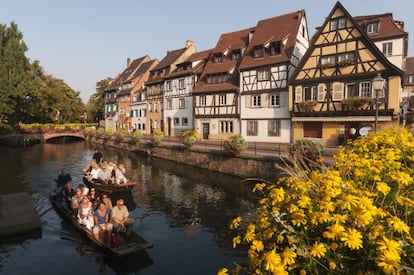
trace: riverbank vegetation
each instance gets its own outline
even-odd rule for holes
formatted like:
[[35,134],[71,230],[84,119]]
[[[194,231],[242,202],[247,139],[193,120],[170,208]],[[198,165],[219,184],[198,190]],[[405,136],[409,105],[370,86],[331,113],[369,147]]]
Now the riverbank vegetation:
[[[252,191],[258,196],[258,207],[253,215],[242,214],[231,222],[230,226],[235,232],[232,246],[246,246],[249,261],[247,266],[237,266],[232,270],[233,274],[307,274],[412,274],[414,270],[414,240],[413,236],[414,210],[414,140],[413,134],[402,128],[390,128],[355,140],[340,148],[335,157],[335,165],[327,167],[320,161],[312,162],[311,166],[304,167],[293,160],[293,164],[283,168],[288,175],[275,183],[257,183]],[[228,274],[230,268],[224,267],[217,274]]]

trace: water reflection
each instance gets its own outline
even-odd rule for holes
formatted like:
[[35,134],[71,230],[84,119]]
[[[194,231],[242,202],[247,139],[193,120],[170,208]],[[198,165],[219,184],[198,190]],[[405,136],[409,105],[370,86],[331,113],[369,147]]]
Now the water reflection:
[[[131,191],[110,195],[113,202],[119,197],[123,197],[132,217],[136,219],[134,229],[154,244],[153,248],[132,257],[121,260],[106,257],[74,228],[70,223],[62,220],[51,207],[47,194],[55,185],[54,180],[63,166],[72,176],[75,185],[82,182],[82,169],[91,161],[94,145],[82,142],[71,144],[48,144],[18,149],[0,148],[0,154],[5,157],[0,159],[0,172],[7,175],[9,183],[0,185],[0,193],[30,191],[43,223],[41,238],[6,247],[0,243],[0,273],[19,274],[24,270],[31,270],[33,274],[45,273],[51,267],[68,270],[70,274],[79,273],[129,274],[138,272],[142,274],[171,274],[171,269],[176,274],[215,274],[221,266],[233,266],[233,261],[244,261],[245,252],[231,249],[232,232],[228,229],[228,222],[237,215],[246,215],[253,212],[254,200],[251,196],[252,183],[243,183],[240,179],[166,161],[153,159],[106,147],[98,147],[102,152],[106,160],[125,164],[127,171],[127,175],[138,182]],[[37,267],[30,269],[22,269],[33,265]]]

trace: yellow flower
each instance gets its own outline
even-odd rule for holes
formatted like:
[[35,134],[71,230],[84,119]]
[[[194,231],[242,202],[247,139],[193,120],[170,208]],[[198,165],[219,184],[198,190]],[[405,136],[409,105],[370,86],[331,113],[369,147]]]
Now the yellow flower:
[[255,233],[250,231],[248,232],[246,232],[244,239],[246,242],[251,242],[253,241],[255,237]]
[[293,213],[292,214],[291,218],[292,220],[292,224],[299,227],[301,224],[305,225],[307,223],[306,216],[303,210],[301,209],[300,208],[297,212]]
[[258,189],[258,191],[262,191],[265,186],[266,188],[266,184],[264,183],[257,183],[253,189],[253,192],[256,192]]
[[349,210],[354,206],[358,204],[358,198],[355,196],[351,195],[347,195],[344,197],[344,201],[342,205],[342,209],[346,209]]
[[228,269],[226,268],[222,268],[218,271],[217,275],[228,275]]
[[269,194],[270,198],[271,198],[276,202],[282,202],[284,200],[285,196],[285,192],[283,188],[274,188]]
[[286,247],[282,253],[282,258],[284,266],[285,265],[291,265],[295,263],[295,259],[297,255],[295,252],[287,247]]
[[331,270],[335,270],[337,266],[336,263],[335,263],[331,261],[329,263],[329,269]]
[[300,275],[306,275],[307,274],[306,270],[302,269],[300,271]]
[[387,250],[394,253],[399,254],[400,250],[401,250],[400,245],[397,241],[390,239],[386,238],[388,237],[383,236],[383,240],[382,241],[378,241],[378,249],[381,251]]
[[237,245],[241,243],[241,238],[239,234],[238,236],[234,237],[232,241],[233,245],[233,248],[236,248]]
[[233,220],[230,225],[231,230],[232,229],[234,229],[238,228],[242,220],[243,219],[239,216],[234,219]]
[[281,264],[281,259],[280,255],[275,252],[275,250],[271,250],[271,251],[266,253],[264,258],[265,260],[265,270],[267,270],[273,272],[275,271],[277,267]]
[[327,231],[324,232],[323,236],[329,239],[335,240],[338,239],[345,230],[343,226],[338,224],[334,224],[330,226],[329,226]]
[[253,249],[259,252],[263,250],[264,248],[263,242],[259,240],[253,240],[251,247],[251,249]]
[[343,241],[346,246],[353,250],[357,250],[363,247],[362,242],[362,234],[353,228],[349,228],[347,232],[343,233],[343,236],[341,237],[341,241]]
[[392,217],[388,219],[387,220],[388,225],[394,229],[396,231],[400,233],[404,233],[408,234],[410,230],[410,227],[403,221],[400,218],[396,217]]
[[277,236],[277,243],[279,243],[279,244],[283,242],[284,238],[284,236],[280,234]]
[[327,250],[324,244],[316,242],[311,248],[310,251],[310,255],[314,257],[320,258],[324,256],[326,254]]
[[302,195],[298,201],[297,204],[298,202],[299,207],[306,208],[308,208],[306,207],[310,204],[311,200],[308,196],[304,195]]
[[394,253],[390,251],[384,251],[384,253],[379,256],[378,261],[378,266],[383,269],[383,271],[387,274],[394,274],[399,268],[400,259],[399,255]]
[[376,183],[376,189],[380,192],[385,195],[388,194],[391,189],[387,183],[381,181]]
[[384,232],[384,227],[381,225],[378,225],[371,227],[370,232],[368,234],[368,238],[371,240],[373,240],[377,238],[383,234]]

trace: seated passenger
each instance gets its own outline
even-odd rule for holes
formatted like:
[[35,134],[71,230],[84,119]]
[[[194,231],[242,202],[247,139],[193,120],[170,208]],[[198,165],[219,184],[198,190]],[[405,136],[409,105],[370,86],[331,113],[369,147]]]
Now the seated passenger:
[[113,225],[115,232],[120,231],[124,231],[124,229],[128,237],[131,233],[134,222],[134,219],[130,218],[129,216],[129,212],[127,208],[124,204],[124,200],[122,198],[117,200],[116,205],[116,206],[112,208],[111,215],[111,221]]
[[99,203],[101,203],[101,202],[105,204],[107,209],[112,210],[113,207],[111,199],[110,199],[106,193],[102,193],[99,198]]
[[85,174],[85,176],[89,182],[93,182],[97,180],[98,180],[99,170],[100,170],[99,166],[95,163],[93,161],[89,174]]
[[77,220],[80,224],[85,225],[88,230],[92,230],[94,223],[93,210],[93,206],[88,197],[87,196],[83,196],[82,201],[79,206],[77,217]]
[[89,188],[85,186],[86,185],[82,183],[78,185],[79,189],[81,189],[82,193],[83,196],[87,196],[89,192]]
[[92,204],[94,211],[97,208],[98,200],[99,199],[97,194],[96,193],[96,189],[93,187],[92,187],[89,192],[88,196],[89,200]]
[[82,192],[83,191],[79,188],[77,188],[73,197],[72,195],[71,204],[72,212],[75,214],[77,214],[77,211],[79,207],[81,201],[83,197]]
[[98,180],[105,184],[107,184],[111,183],[110,180],[111,174],[111,170],[107,168],[105,163],[103,162],[101,165],[100,169],[98,173]]
[[94,236],[96,239],[100,239],[100,232],[107,232],[108,236],[108,240],[109,240],[112,232],[113,226],[109,221],[110,210],[106,208],[105,204],[101,202],[99,205],[98,209],[94,211],[94,225],[93,232]]
[[71,213],[72,211],[71,205],[72,203],[72,198],[75,194],[75,191],[72,186],[72,184],[70,181],[66,183],[62,192],[62,206],[67,212]]

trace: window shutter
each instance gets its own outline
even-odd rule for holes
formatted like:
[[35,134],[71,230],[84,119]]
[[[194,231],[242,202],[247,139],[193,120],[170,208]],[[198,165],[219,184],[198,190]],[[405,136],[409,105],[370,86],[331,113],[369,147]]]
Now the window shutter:
[[339,101],[343,100],[344,94],[344,84],[342,83],[334,83],[333,86],[332,100],[335,101]]
[[319,84],[318,87],[318,97],[317,95],[318,102],[322,102],[325,101],[326,89],[326,88],[325,84]]
[[295,103],[299,103],[302,102],[302,88],[301,86],[297,86],[296,88],[295,86]]
[[246,95],[245,98],[245,107],[248,108],[249,108],[251,104],[250,103],[250,98],[251,96],[250,95]]

